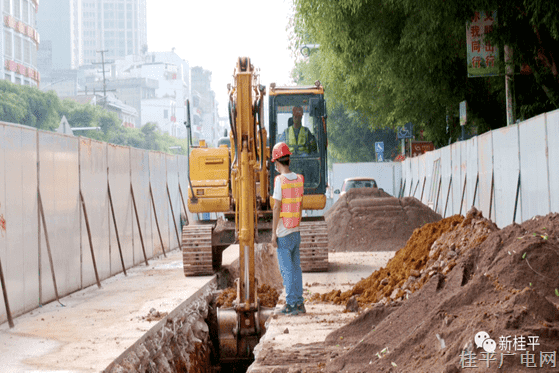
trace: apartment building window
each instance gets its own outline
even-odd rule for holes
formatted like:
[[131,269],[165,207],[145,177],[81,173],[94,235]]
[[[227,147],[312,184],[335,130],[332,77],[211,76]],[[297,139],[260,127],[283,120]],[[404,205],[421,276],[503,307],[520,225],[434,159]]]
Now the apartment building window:
[[12,46],[12,33],[7,31],[6,30],[4,36],[5,52],[5,56],[9,58],[11,58],[13,57]]
[[24,61],[25,63],[30,64],[31,62],[30,42],[27,40],[23,40],[24,50],[23,49]]
[[21,61],[22,59],[22,48],[21,37],[17,35],[14,35],[14,55],[15,59]]
[[165,109],[164,112],[164,118],[167,119],[168,117],[168,109]]
[[21,19],[21,7],[20,0],[14,0],[13,5],[13,14],[15,18],[20,19]]
[[30,25],[33,25],[31,26],[36,27],[36,21],[35,17],[36,9],[34,4],[32,2],[30,5]]
[[33,66],[37,66],[37,50],[34,43],[32,43],[31,46],[32,64]]
[[28,0],[23,0],[22,3],[22,21],[28,24],[30,23],[29,20],[29,7]]
[[4,79],[11,82],[11,74],[7,73],[6,72]]
[[4,12],[10,14],[11,6],[11,0],[4,0]]

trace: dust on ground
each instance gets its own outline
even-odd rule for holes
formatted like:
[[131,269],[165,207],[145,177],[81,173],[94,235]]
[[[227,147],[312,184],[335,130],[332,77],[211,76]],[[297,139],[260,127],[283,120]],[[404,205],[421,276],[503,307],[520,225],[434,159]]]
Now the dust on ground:
[[407,197],[399,199],[391,196],[381,189],[373,188],[353,188],[339,198],[337,202],[326,212],[325,216],[329,232],[329,251],[396,251],[405,245],[415,229],[429,223],[439,221],[441,216],[415,198]]
[[[559,278],[557,274],[559,259],[559,214],[551,214],[500,229],[473,208],[466,217],[454,216],[417,229],[408,242],[383,269],[375,272],[346,293],[330,294],[323,298],[342,303],[354,295],[361,304],[370,308],[353,321],[329,335],[325,342],[325,346],[338,345],[344,347],[344,352],[321,367],[320,372],[434,372],[455,373],[469,367],[490,371],[523,372],[536,366],[542,372],[557,371],[550,366],[556,361],[556,352],[559,348]],[[494,355],[475,343],[475,335],[484,330],[495,343]]]
[[161,312],[155,309],[156,308],[151,308],[147,315],[146,316],[142,316],[141,319],[150,322],[154,321],[158,321],[168,315],[168,312]]

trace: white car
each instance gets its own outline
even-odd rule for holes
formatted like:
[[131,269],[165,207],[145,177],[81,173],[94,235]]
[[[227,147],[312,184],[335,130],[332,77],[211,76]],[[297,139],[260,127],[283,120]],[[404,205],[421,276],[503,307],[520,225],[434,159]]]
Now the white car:
[[345,179],[342,185],[341,190],[337,189],[333,192],[336,194],[344,195],[349,189],[354,188],[378,188],[375,178],[363,177],[354,177]]

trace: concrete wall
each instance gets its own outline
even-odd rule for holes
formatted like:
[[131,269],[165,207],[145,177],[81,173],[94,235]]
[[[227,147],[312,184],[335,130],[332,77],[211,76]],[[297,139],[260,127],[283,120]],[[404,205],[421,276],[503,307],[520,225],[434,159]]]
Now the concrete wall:
[[[122,272],[124,267],[129,268],[145,261],[144,250],[148,259],[180,246],[175,229],[175,222],[180,235],[180,215],[183,210],[179,192],[179,181],[184,194],[187,190],[186,163],[188,158],[109,144],[85,138],[68,136],[0,122],[0,256],[12,317],[17,316],[56,299],[55,280],[57,293],[61,297],[96,283],[93,261],[94,256],[99,278],[103,280]],[[84,212],[80,199],[80,190],[84,198],[91,232],[93,256],[89,241]],[[163,245],[159,238],[149,191],[151,183]],[[3,295],[0,291],[0,324],[7,320]],[[45,217],[46,233],[40,220],[39,193],[41,197]],[[131,191],[131,185],[134,191],[139,223],[136,218]],[[47,232],[53,266],[51,270],[46,234]],[[109,185],[114,209],[114,220],[110,208]],[[172,213],[166,187],[171,195]],[[144,245],[140,241],[140,227]]]
[[[559,109],[530,119],[521,123],[489,132],[471,139],[448,146],[402,162],[402,184],[406,185],[404,196],[413,195],[445,217],[460,213],[465,214],[470,207],[474,206],[483,212],[484,216],[489,217],[501,228],[514,222],[520,223],[538,215],[545,215],[551,212],[559,212]],[[426,185],[424,193],[414,192],[417,180]],[[520,178],[520,187],[517,200],[517,185]],[[410,185],[413,181],[414,188],[410,192]],[[516,219],[513,218],[516,203]]]

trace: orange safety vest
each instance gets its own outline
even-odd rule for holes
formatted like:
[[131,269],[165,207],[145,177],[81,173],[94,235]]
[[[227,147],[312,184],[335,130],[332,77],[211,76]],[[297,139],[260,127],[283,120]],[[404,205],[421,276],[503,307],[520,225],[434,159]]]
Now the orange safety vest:
[[280,216],[283,220],[284,228],[293,228],[298,227],[301,220],[301,207],[304,191],[303,184],[304,186],[304,179],[303,175],[297,175],[297,179],[293,180],[289,180],[285,176],[279,175],[281,184],[282,196],[282,203]]

